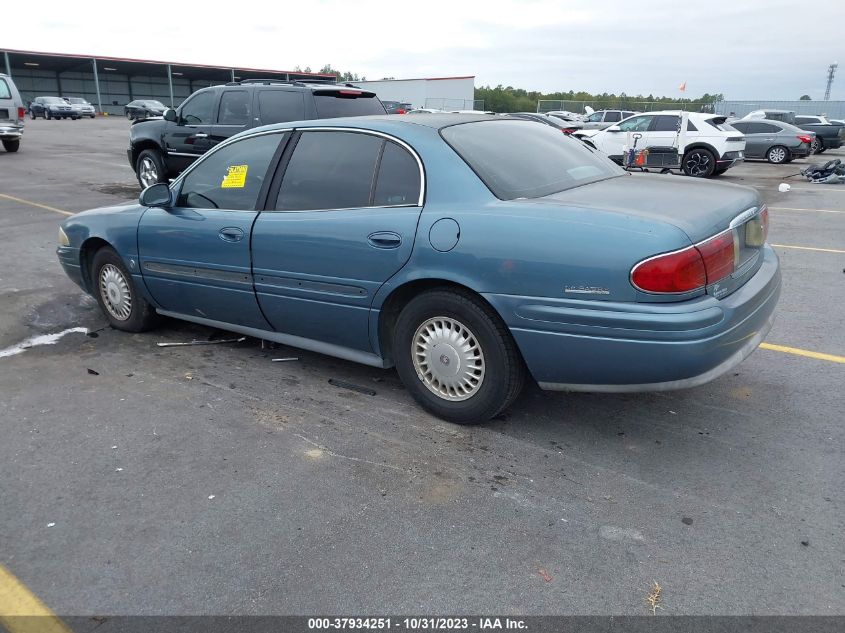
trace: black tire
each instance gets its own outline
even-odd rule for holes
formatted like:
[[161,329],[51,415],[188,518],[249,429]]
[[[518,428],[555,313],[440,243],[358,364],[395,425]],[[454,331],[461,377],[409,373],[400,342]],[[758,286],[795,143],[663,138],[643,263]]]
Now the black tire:
[[73,121],[74,120],[77,120],[81,117],[77,116],[73,116],[75,117],[71,117]]
[[[136,177],[142,189],[157,183],[167,183],[166,169],[161,155],[159,151],[154,149],[149,149],[141,152],[138,157],[135,167]],[[150,161],[155,171],[155,182],[147,181],[147,177],[142,179],[142,169],[144,169],[147,161]]]
[[781,164],[789,162],[791,160],[789,151],[786,147],[777,145],[772,147],[767,150],[766,157],[768,161],[773,164]]
[[134,119],[133,118],[132,112],[127,110],[125,113],[126,118],[130,120]]
[[46,109],[44,113],[44,117],[46,120],[50,120],[52,117],[51,115],[48,110],[47,112]]
[[713,177],[717,177],[722,175],[728,171],[729,167],[719,167],[721,168],[716,168],[713,173]]
[[37,117],[34,112],[30,111],[30,116],[31,120],[35,120]]
[[20,139],[15,139],[13,140],[3,140],[2,142],[4,149],[8,152],[13,153],[18,151],[20,146]]
[[[401,311],[394,328],[392,349],[397,371],[404,385],[415,400],[430,413],[443,419],[458,424],[471,424],[482,423],[496,416],[510,406],[520,393],[525,379],[524,363],[509,331],[497,314],[479,298],[468,292],[447,288],[428,291],[415,297]],[[429,387],[414,361],[414,341],[424,324],[439,317],[450,320],[454,325],[442,329],[451,333],[465,332],[465,340],[478,349],[470,362],[484,364],[469,373],[482,378],[468,395],[455,391],[452,395],[463,399],[433,393],[438,386],[448,392],[449,388],[439,383]],[[430,348],[440,347],[443,352],[434,362],[439,362],[438,368],[446,369],[453,357],[456,369],[462,366],[457,352],[444,341]],[[423,356],[426,361],[433,357]]]
[[[152,328],[158,323],[159,317],[152,305],[145,300],[137,290],[131,276],[117,253],[110,247],[102,247],[94,256],[91,268],[92,291],[109,323],[113,328],[129,332],[141,332]],[[126,317],[117,306],[126,307],[124,303],[114,304],[108,297],[115,297],[111,292],[118,292],[117,297],[122,300],[128,293],[129,305]],[[113,276],[111,285],[103,282],[104,270],[110,267],[106,279],[118,272],[123,284],[116,284]]]
[[682,169],[687,176],[703,178],[709,178],[714,174],[716,167],[716,159],[713,152],[705,148],[695,148],[686,152],[683,157],[682,164]]
[[824,152],[826,148],[824,146],[824,142],[820,137],[816,136],[813,141],[811,145],[811,154],[820,154]]

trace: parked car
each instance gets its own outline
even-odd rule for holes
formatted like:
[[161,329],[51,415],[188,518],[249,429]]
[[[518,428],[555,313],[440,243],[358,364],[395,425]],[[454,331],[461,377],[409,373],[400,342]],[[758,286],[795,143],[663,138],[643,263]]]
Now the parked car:
[[382,100],[381,102],[386,110],[387,114],[405,114],[412,110],[413,108],[412,104],[396,101],[386,101]]
[[30,117],[34,119],[41,117],[48,119],[77,119],[81,116],[74,111],[71,105],[61,97],[53,96],[39,96],[32,101],[29,107]]
[[[743,135],[726,123],[726,117],[713,114],[689,112],[685,144],[682,148],[679,144],[680,111],[660,111],[636,115],[603,130],[585,130],[572,133],[607,155],[615,162],[622,164],[625,147],[631,148],[635,139],[638,148],[675,146],[679,148],[682,169],[686,175],[697,177],[710,177],[722,174],[744,158],[745,142]],[[639,138],[633,139],[634,134],[638,134]]]
[[808,132],[788,123],[781,121],[760,119],[756,120],[736,121],[730,125],[745,135],[746,144],[745,149],[745,158],[764,158],[772,163],[787,163],[796,158],[802,158],[811,154],[815,136],[814,132]]
[[765,242],[769,215],[756,189],[651,175],[631,176],[594,150],[548,126],[499,116],[428,114],[289,122],[247,131],[220,144],[170,185],[159,183],[144,190],[138,204],[89,211],[66,218],[59,231],[58,257],[67,274],[97,300],[111,326],[134,333],[154,326],[160,314],[384,368],[394,366],[409,393],[429,412],[457,423],[481,422],[498,414],[515,401],[528,373],[543,389],[619,392],[677,389],[703,384],[730,370],[756,348],[770,329],[780,289],[779,259]]
[[17,152],[19,148],[24,129],[25,109],[20,95],[11,77],[5,74],[0,73],[0,140],[6,152]]
[[561,119],[565,121],[574,121],[583,123],[589,114],[583,115],[568,111],[564,110],[560,110],[556,111],[550,111],[543,113],[551,116]]
[[605,129],[616,123],[618,123],[632,116],[636,113],[632,111],[614,110],[602,110],[595,111],[588,115],[584,120],[583,129],[592,130],[590,129],[600,130]]
[[568,121],[558,117],[549,114],[524,112],[518,113],[511,113],[506,116],[529,120],[545,124],[560,130],[567,134],[569,134],[583,128],[583,124],[579,121]]
[[[741,120],[760,119],[780,120],[795,125],[803,130],[815,133],[813,153],[822,154],[825,150],[840,148],[845,142],[845,128],[831,123],[801,122],[805,115],[796,115],[794,111],[767,109],[753,111],[745,116]],[[820,119],[823,117],[815,116],[809,118]]]
[[64,97],[65,101],[69,103],[75,113],[82,117],[89,117],[93,119],[96,117],[96,112],[94,106],[84,98],[76,97]]
[[430,114],[434,113],[439,114],[446,112],[438,109],[430,108],[416,108],[409,111],[408,114]]
[[162,116],[167,107],[159,101],[155,100],[134,100],[124,106],[124,114],[129,120],[140,119],[144,119],[150,117],[158,117]]
[[194,92],[177,110],[167,109],[161,119],[135,121],[130,129],[130,144],[127,153],[129,162],[143,187],[175,177],[194,161],[218,143],[242,131],[265,124],[288,121],[379,114],[385,114],[386,110],[373,92],[339,84],[273,80],[251,80],[210,87]]

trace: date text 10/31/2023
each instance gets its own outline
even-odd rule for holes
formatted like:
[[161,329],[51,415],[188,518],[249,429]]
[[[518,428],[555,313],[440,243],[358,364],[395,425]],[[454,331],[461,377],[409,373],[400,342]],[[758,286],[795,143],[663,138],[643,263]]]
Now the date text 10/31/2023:
[[460,617],[407,617],[401,618],[357,617],[335,617],[331,618],[308,618],[308,630],[359,630],[382,631],[392,630],[405,631],[433,631],[470,630],[525,630],[527,626],[524,620],[511,618],[489,617],[476,617],[472,618]]

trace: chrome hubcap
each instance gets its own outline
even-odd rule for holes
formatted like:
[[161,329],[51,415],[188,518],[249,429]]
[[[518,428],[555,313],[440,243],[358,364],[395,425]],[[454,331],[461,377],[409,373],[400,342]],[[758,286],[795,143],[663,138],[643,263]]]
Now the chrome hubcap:
[[158,181],[158,175],[156,166],[150,157],[143,157],[139,166],[139,178],[143,185],[147,187],[157,183]]
[[770,152],[770,161],[777,163],[782,162],[785,158],[785,151],[781,148],[773,148]]
[[442,399],[450,401],[463,401],[473,396],[481,387],[485,374],[485,363],[483,351],[474,334],[462,323],[449,317],[439,316],[425,321],[416,331],[413,338],[411,352],[417,376],[430,391]]
[[710,161],[709,155],[699,152],[692,152],[687,158],[686,162],[687,172],[692,176],[701,176],[707,173],[709,169]]
[[99,279],[100,294],[104,305],[111,316],[118,320],[127,320],[130,316],[132,305],[132,300],[129,287],[120,269],[112,264],[106,264],[101,269]]

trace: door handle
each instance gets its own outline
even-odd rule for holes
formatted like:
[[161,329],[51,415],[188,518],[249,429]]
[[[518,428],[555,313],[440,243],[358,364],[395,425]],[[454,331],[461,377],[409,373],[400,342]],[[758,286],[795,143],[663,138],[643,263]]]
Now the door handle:
[[193,135],[196,138],[207,138],[209,134],[200,132]]
[[368,236],[368,241],[371,246],[382,249],[391,249],[399,247],[401,245],[402,239],[400,235],[394,232],[383,231],[373,233]]
[[220,229],[218,235],[221,240],[228,242],[237,242],[243,239],[245,234],[243,230],[237,227],[227,227]]

